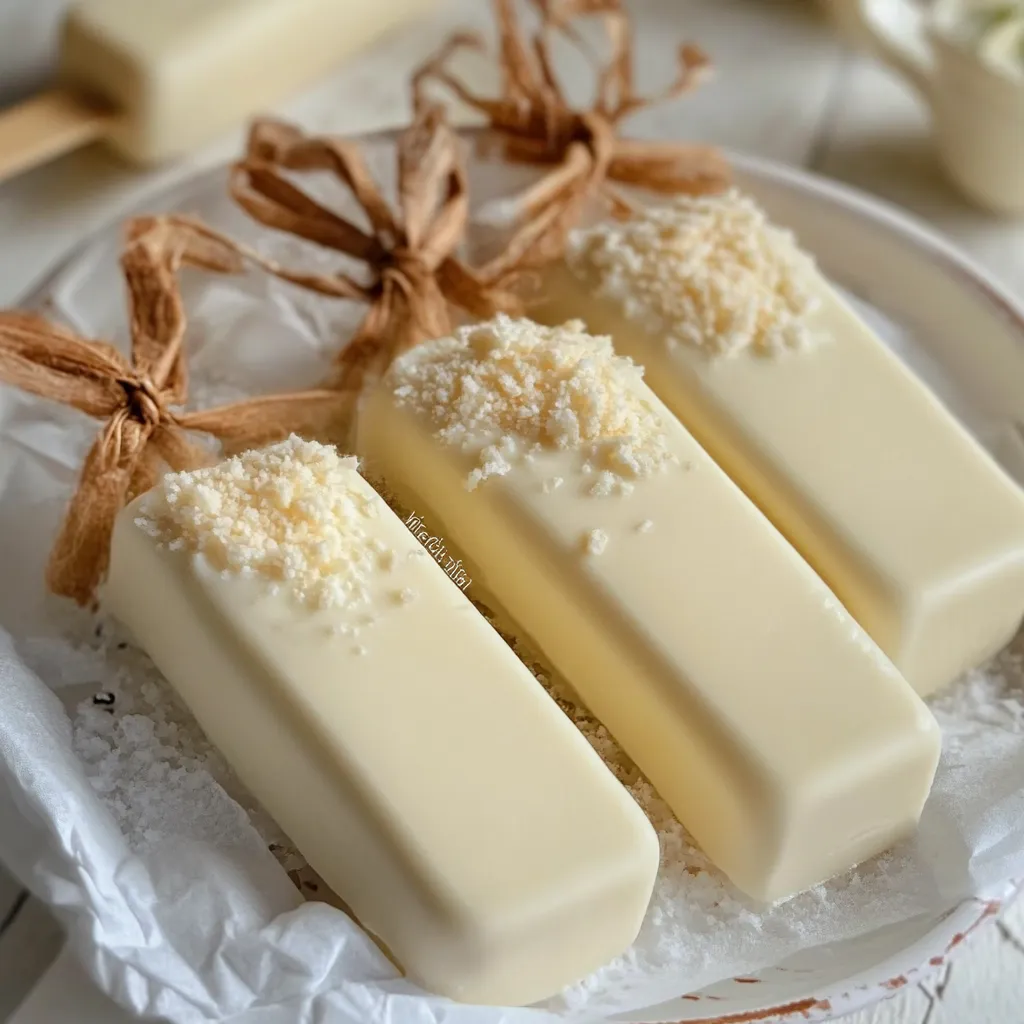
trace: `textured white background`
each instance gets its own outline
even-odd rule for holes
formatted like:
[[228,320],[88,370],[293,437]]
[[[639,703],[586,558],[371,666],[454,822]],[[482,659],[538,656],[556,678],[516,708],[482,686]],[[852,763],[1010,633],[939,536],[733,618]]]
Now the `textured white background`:
[[[933,159],[925,116],[911,95],[885,72],[845,50],[812,0],[631,0],[638,19],[641,74],[668,75],[673,41],[686,34],[711,50],[719,69],[718,78],[695,98],[637,118],[636,134],[699,137],[825,173],[891,199],[933,222],[1024,298],[1024,223],[1000,222],[968,208],[947,186]],[[200,166],[226,159],[238,150],[240,134],[217,143],[185,164],[146,174],[130,170],[100,149],[89,149],[0,187],[0,306],[11,303],[89,230],[154,190]],[[900,992],[887,1004],[848,1018],[849,1024],[1021,1024],[1024,1020],[1024,902],[975,936],[965,951],[935,977]],[[310,92],[282,106],[281,111],[313,127],[350,133],[399,124],[406,115],[405,74],[457,24],[487,24],[483,0],[448,0],[433,20],[395,35]],[[60,934],[42,907],[24,898],[0,867],[0,1021],[4,1021],[57,953]],[[59,12],[67,0],[0,0],[0,104],[12,101],[45,82]],[[63,957],[15,1019],[20,1024],[122,1024],[123,1018],[89,990],[73,965]]]

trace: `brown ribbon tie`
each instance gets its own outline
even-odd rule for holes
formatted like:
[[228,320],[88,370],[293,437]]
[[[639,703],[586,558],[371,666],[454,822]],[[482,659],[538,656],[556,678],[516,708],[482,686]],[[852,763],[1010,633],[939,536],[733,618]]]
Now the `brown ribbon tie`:
[[[444,336],[452,331],[451,307],[482,320],[500,311],[517,311],[520,304],[510,285],[518,275],[551,257],[546,228],[542,220],[525,225],[499,257],[476,269],[456,255],[465,232],[469,210],[466,176],[459,142],[437,105],[419,104],[413,124],[397,138],[397,210],[390,208],[356,144],[343,138],[307,136],[291,125],[267,119],[253,124],[245,157],[231,171],[230,192],[235,201],[259,223],[333,250],[365,268],[361,279],[341,269],[332,274],[303,273],[273,264],[273,274],[324,295],[363,302],[370,306],[354,337],[339,355],[338,387],[354,397],[367,379],[380,375],[397,355],[423,340]],[[367,230],[315,200],[285,176],[320,170],[332,173],[354,199],[370,226]]]
[[[617,131],[624,120],[637,111],[694,90],[711,65],[702,50],[688,43],[678,50],[678,74],[661,94],[640,97],[634,85],[632,28],[619,0],[529,0],[542,22],[539,29],[529,40],[521,26],[514,0],[493,0],[499,35],[499,61],[504,85],[496,98],[479,96],[449,70],[450,59],[462,48],[484,49],[480,36],[458,33],[414,75],[414,96],[421,103],[426,82],[437,81],[487,119],[489,129],[500,137],[505,158],[517,162],[558,165],[518,199],[523,219],[544,219],[547,251],[560,249],[569,230],[578,222],[587,200],[596,194],[620,217],[635,211],[636,206],[614,183],[665,193],[705,194],[723,191],[730,179],[730,169],[722,153],[712,146],[675,142],[650,142],[620,138]],[[596,97],[591,110],[576,110],[571,106],[555,73],[551,48],[554,35],[561,34],[583,43],[574,25],[578,17],[601,15],[612,54],[603,66],[596,68]]]
[[289,434],[320,429],[336,411],[338,394],[325,390],[259,398],[204,411],[186,412],[179,409],[187,395],[187,376],[183,348],[186,320],[177,280],[178,269],[187,264],[220,273],[239,273],[251,256],[245,249],[189,219],[167,217],[138,219],[128,225],[128,243],[121,261],[128,288],[132,351],[129,359],[105,342],[88,340],[35,314],[15,311],[0,312],[0,381],[75,408],[106,422],[89,452],[49,560],[46,579],[52,591],[87,605],[107,570],[111,532],[118,512],[126,503],[155,484],[162,468],[186,469],[208,462],[208,453],[188,440],[187,431],[210,433],[230,449],[257,444]]

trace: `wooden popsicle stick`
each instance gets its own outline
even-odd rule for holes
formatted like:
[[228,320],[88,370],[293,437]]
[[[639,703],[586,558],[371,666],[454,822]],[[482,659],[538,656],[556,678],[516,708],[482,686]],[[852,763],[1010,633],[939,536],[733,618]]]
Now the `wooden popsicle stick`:
[[0,182],[103,136],[113,116],[109,109],[69,91],[55,88],[0,113]]

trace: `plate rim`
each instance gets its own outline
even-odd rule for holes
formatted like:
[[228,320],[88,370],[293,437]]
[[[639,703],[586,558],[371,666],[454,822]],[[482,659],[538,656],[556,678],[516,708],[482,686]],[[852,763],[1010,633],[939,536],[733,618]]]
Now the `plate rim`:
[[[883,970],[877,965],[782,1005],[777,1004],[719,1016],[689,1018],[679,1024],[786,1024],[834,1021],[893,998],[907,985],[918,984],[951,962],[974,933],[1024,894],[1024,880],[1010,880],[1003,886],[986,894],[965,897],[943,914],[929,931],[905,949],[923,946],[937,950],[915,965],[901,970]],[[890,963],[898,953],[884,962]]]
[[[725,149],[729,164],[754,178],[766,179],[794,190],[809,192],[832,204],[863,215],[890,236],[908,242],[911,248],[928,253],[965,283],[971,285],[1016,326],[1024,345],[1024,300],[1018,299],[998,277],[920,217],[886,199],[812,170],[741,151]],[[224,175],[233,163],[225,161],[186,174],[178,181],[164,188],[154,186],[115,214],[92,227],[14,300],[13,305],[36,305],[52,287],[57,278],[97,240],[113,227],[134,216],[150,212],[150,204],[156,200],[171,202],[180,193],[187,193],[200,184]],[[343,137],[352,142],[395,140],[401,132],[397,127]],[[489,136],[488,129],[478,126],[455,126],[456,134],[478,146]]]
[[[990,271],[922,219],[890,201],[808,169],[740,151],[726,150],[727,159],[742,175],[804,193],[860,217],[885,234],[935,264],[998,311],[1013,329],[1017,342],[1024,348],[1024,304]],[[740,1021],[755,1024],[790,1024],[797,1021],[828,1021],[893,997],[907,984],[915,983],[942,965],[973,932],[1024,892],[1024,880],[1010,880],[992,893],[966,897],[951,906],[934,926],[907,949],[922,945],[935,949],[920,965],[892,974],[877,965],[788,1003],[717,1016],[691,1018],[681,1024],[733,1024]],[[62,277],[94,244],[133,216],[152,212],[154,206],[172,207],[178,197],[226,176],[230,160],[190,172],[172,184],[153,187],[108,218],[92,227],[13,301],[12,306],[42,308]],[[383,142],[396,139],[401,129],[386,129],[345,137],[356,142]],[[488,135],[488,130],[478,127],[455,127],[459,136],[478,146]],[[628,1015],[635,1020],[643,1017],[643,1008]]]
[[756,178],[766,179],[797,191],[809,192],[834,205],[862,216],[893,239],[901,241],[919,254],[932,257],[933,262],[954,275],[962,285],[969,285],[990,304],[999,309],[1004,319],[1014,326],[1024,345],[1024,300],[1020,299],[992,272],[919,216],[886,199],[814,171],[750,154],[729,152],[732,164]]

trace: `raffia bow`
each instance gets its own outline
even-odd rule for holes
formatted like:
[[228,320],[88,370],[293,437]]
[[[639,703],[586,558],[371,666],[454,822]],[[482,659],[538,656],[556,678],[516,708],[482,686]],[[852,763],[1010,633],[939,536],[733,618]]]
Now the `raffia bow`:
[[182,265],[190,265],[221,273],[240,273],[249,257],[246,251],[194,221],[169,217],[139,219],[128,226],[129,241],[121,261],[129,292],[132,355],[127,359],[108,343],[87,340],[32,313],[0,312],[0,381],[76,408],[106,422],[88,455],[50,557],[46,578],[51,591],[89,604],[107,568],[111,533],[117,512],[134,497],[154,485],[162,468],[187,469],[208,461],[208,453],[188,439],[188,431],[206,432],[232,448],[263,443],[289,433],[320,429],[336,409],[337,395],[327,390],[254,399],[200,412],[180,411],[187,394],[187,373],[182,347],[187,323],[175,275]]
[[[357,144],[343,138],[307,136],[291,125],[269,120],[257,121],[251,130],[246,155],[231,171],[230,192],[235,201],[259,223],[331,249],[363,266],[362,280],[340,269],[331,275],[287,270],[276,263],[269,269],[278,276],[324,295],[366,303],[370,308],[352,339],[339,355],[338,388],[352,397],[359,393],[365,380],[381,374],[396,356],[422,340],[451,333],[451,307],[478,319],[519,308],[510,284],[517,275],[550,257],[542,226],[528,225],[494,261],[473,269],[455,255],[465,231],[469,210],[466,177],[458,141],[437,106],[420,105],[414,122],[398,139],[398,207],[392,210],[370,171]],[[369,226],[364,228],[315,200],[286,177],[285,172],[330,171],[355,199]]]
[[[648,97],[637,94],[634,81],[632,27],[618,0],[530,0],[540,19],[540,29],[528,40],[517,15],[515,0],[493,0],[499,35],[498,57],[503,82],[500,95],[490,99],[476,94],[448,69],[450,61],[462,48],[485,49],[483,41],[476,34],[457,33],[414,75],[414,98],[422,103],[426,82],[437,81],[486,118],[489,129],[500,137],[505,157],[511,161],[557,166],[518,199],[521,218],[544,222],[547,249],[560,248],[566,234],[578,221],[589,198],[597,196],[618,216],[627,216],[637,208],[613,182],[667,194],[703,194],[723,191],[730,179],[730,169],[723,155],[715,147],[677,142],[638,141],[618,136],[620,124],[635,112],[694,90],[710,68],[710,61],[698,47],[685,43],[678,51],[678,75],[663,92]],[[580,41],[573,22],[586,15],[602,15],[612,54],[605,65],[596,69],[596,96],[590,110],[572,108],[555,73],[551,42],[559,33]]]

